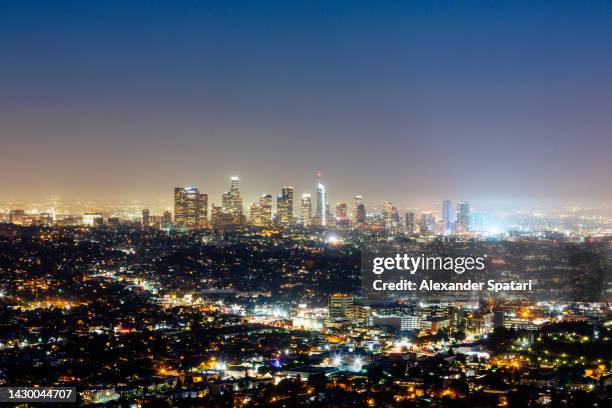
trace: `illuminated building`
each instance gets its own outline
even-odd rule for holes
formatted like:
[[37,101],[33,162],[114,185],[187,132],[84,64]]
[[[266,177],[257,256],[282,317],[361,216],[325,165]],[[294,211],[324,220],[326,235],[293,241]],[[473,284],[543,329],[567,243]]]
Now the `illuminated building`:
[[327,226],[327,198],[325,186],[319,182],[317,189],[317,201],[316,216],[319,224],[323,226]]
[[312,205],[311,194],[306,193],[302,195],[301,202],[300,217],[302,225],[306,227],[310,226],[312,223]]
[[353,295],[344,293],[334,293],[330,295],[329,306],[329,316],[332,318],[345,318],[349,317],[353,315],[353,310],[356,298]]
[[420,223],[419,228],[420,226],[420,232],[424,234],[431,233],[435,230],[435,216],[430,212],[423,212],[421,215]]
[[468,226],[470,231],[481,232],[486,232],[489,230],[490,218],[489,214],[483,212],[477,211],[469,215],[469,224]]
[[205,194],[201,194],[197,188],[191,187],[184,188],[176,187],[174,191],[174,217],[175,227],[194,228],[205,227],[207,223],[208,196]]
[[270,226],[272,219],[272,195],[268,194],[262,194],[260,197],[259,208],[260,206],[260,218],[261,226]]
[[347,205],[345,202],[339,202],[337,203],[336,204],[336,216],[337,220],[344,220],[348,218],[348,214]]
[[416,232],[416,216],[414,212],[410,211],[405,213],[405,221],[406,233],[410,235],[417,233]]
[[146,228],[150,226],[150,210],[148,209],[143,209],[142,212],[142,226]]
[[241,224],[243,221],[243,206],[242,199],[240,195],[239,186],[239,178],[235,176],[231,178],[231,183],[229,195],[230,200],[230,204],[228,208],[230,208],[235,220],[236,224]]
[[25,210],[21,210],[17,209],[19,210],[10,210],[9,215],[9,223],[18,225],[22,225],[24,224],[25,214]]
[[229,191],[228,192],[224,192],[222,195],[222,207],[227,209],[231,209],[232,205],[231,200],[231,195]]
[[392,225],[392,210],[393,208],[391,202],[384,202],[383,205],[383,214],[382,212],[383,220],[383,224],[386,229],[391,229]]
[[277,220],[279,225],[286,226],[293,224],[293,187],[289,186],[282,187],[282,192],[277,197]]
[[353,217],[355,224],[361,224],[365,223],[366,217],[366,211],[365,206],[363,202],[363,197],[360,195],[356,195],[354,198],[354,204]]
[[101,226],[103,222],[102,214],[97,212],[86,212],[83,216],[82,222],[84,226],[92,227],[95,226]]
[[162,229],[170,229],[172,226],[172,213],[169,211],[164,211],[164,212],[161,219],[161,223],[160,225]]
[[470,204],[466,201],[460,201],[457,206],[457,223],[459,227],[459,232],[462,233],[467,232],[469,228]]
[[251,224],[255,226],[259,226],[261,216],[260,213],[261,213],[259,204],[257,203],[252,203],[250,207],[249,218],[250,216]]
[[450,234],[451,232],[452,223],[454,222],[452,215],[452,204],[450,200],[444,200],[442,204],[442,215],[443,229],[442,233],[446,235]]
[[119,227],[120,223],[120,221],[118,217],[109,217],[107,221],[107,226],[112,229],[116,229]]
[[236,225],[234,215],[231,210],[225,207],[220,207],[213,204],[211,211],[211,222],[214,228],[218,230],[234,229]]

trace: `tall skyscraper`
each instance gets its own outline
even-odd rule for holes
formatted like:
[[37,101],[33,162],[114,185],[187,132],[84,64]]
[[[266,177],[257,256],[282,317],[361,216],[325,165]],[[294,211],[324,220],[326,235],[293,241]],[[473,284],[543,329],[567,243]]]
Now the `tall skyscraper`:
[[165,210],[162,216],[161,223],[161,228],[164,229],[170,229],[172,226],[172,212]]
[[241,224],[243,221],[243,204],[239,189],[239,177],[233,176],[235,177],[231,177],[231,182],[229,194],[227,198],[224,194],[224,208],[226,205],[225,201],[227,201],[227,207],[234,218],[234,222],[237,224]]
[[227,191],[222,194],[222,207],[226,209],[230,210],[232,206],[231,197],[231,195],[229,191]]
[[143,209],[142,212],[142,225],[144,228],[148,228],[150,225],[150,210],[148,209]]
[[436,220],[434,215],[430,212],[424,212],[421,214],[420,227],[420,232],[423,234],[431,233],[435,231],[435,224]]
[[306,193],[302,195],[301,200],[300,219],[303,226],[306,227],[310,226],[312,223],[312,205],[311,194]]
[[280,225],[285,226],[291,225],[293,222],[293,187],[289,186],[284,186],[281,193],[277,195],[277,220]]
[[336,205],[336,219],[339,221],[344,221],[344,220],[348,219],[348,211],[347,204],[344,202],[337,202]]
[[365,206],[363,202],[363,197],[360,195],[356,195],[354,198],[354,202],[353,217],[355,224],[361,224],[365,223],[366,217],[366,213]]
[[391,202],[384,202],[383,205],[383,222],[384,226],[386,229],[390,229],[392,225],[393,206]]
[[260,211],[260,226],[270,226],[272,219],[272,195],[268,194],[262,194],[259,201]]
[[407,212],[406,212],[405,216],[406,232],[407,234],[411,235],[416,233],[416,217],[415,212],[411,211]]
[[249,213],[251,224],[255,226],[260,226],[261,220],[261,208],[259,204],[257,203],[252,203],[250,207],[250,215]]
[[191,187],[184,188],[176,187],[174,191],[174,215],[175,227],[194,228],[205,227],[207,224],[207,218],[208,196],[205,194],[201,194],[197,188]]
[[451,233],[452,225],[454,221],[453,217],[452,206],[452,202],[449,200],[444,200],[442,204],[442,213],[443,229],[443,233],[447,235]]
[[325,226],[327,225],[327,198],[325,186],[319,182],[317,189],[317,202],[316,215],[320,225]]
[[458,222],[460,232],[464,233],[468,231],[469,229],[470,206],[467,201],[460,201],[457,206],[457,224]]

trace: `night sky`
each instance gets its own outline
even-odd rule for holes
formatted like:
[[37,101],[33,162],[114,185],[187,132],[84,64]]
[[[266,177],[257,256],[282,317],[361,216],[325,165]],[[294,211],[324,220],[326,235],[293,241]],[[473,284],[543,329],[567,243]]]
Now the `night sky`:
[[64,199],[140,199],[143,203],[171,197],[173,186],[194,185],[210,195],[210,202],[220,203],[220,194],[229,188],[229,176],[240,175],[246,203],[262,192],[277,194],[283,185],[293,185],[297,194],[315,191],[317,170],[328,187],[331,204],[360,192],[370,204],[391,200],[401,208],[449,199],[467,199],[476,206],[612,204],[612,1],[313,1],[140,1],[0,1],[0,200],[33,199],[55,196]]

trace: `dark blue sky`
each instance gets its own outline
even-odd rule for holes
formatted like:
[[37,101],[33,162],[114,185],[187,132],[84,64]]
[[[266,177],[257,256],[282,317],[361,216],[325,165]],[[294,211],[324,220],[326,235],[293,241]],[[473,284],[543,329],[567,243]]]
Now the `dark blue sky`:
[[240,175],[247,202],[261,192],[277,193],[283,184],[294,184],[297,193],[314,192],[316,170],[328,185],[332,203],[361,192],[369,203],[390,200],[402,207],[450,198],[486,204],[612,204],[612,1],[594,1],[266,1],[0,1],[0,199],[47,197],[151,200],[170,197],[174,185],[197,185],[217,204],[232,175]]

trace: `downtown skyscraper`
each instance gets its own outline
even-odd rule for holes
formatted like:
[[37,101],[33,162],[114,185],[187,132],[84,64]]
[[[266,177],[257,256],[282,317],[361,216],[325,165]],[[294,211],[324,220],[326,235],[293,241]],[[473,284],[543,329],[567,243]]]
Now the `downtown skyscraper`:
[[312,223],[312,203],[311,194],[303,193],[301,199],[300,218],[301,224],[305,227],[309,227]]
[[317,193],[317,201],[316,216],[318,224],[325,226],[327,225],[327,200],[326,189],[324,185],[318,182]]
[[446,236],[452,232],[452,228],[454,221],[452,203],[450,200],[444,200],[442,204],[442,212],[443,232]]
[[354,197],[353,220],[355,224],[361,224],[365,223],[366,217],[366,211],[365,206],[363,202],[363,198],[361,195],[357,195]]
[[176,187],[174,190],[174,219],[175,227],[184,228],[198,228],[207,226],[208,196],[200,193],[199,189],[194,187]]
[[469,228],[470,208],[470,204],[466,201],[460,201],[457,206],[457,222],[459,229],[459,233],[464,233],[468,232]]
[[279,225],[286,226],[293,224],[293,186],[283,186],[281,193],[277,195],[277,221]]

